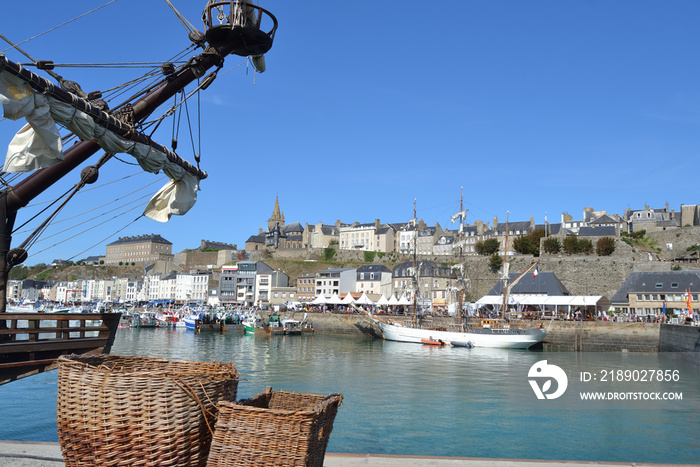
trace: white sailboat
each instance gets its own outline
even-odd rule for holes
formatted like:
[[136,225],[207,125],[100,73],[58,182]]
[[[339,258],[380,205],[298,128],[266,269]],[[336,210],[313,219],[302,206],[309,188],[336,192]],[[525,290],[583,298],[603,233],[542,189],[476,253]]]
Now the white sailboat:
[[[505,320],[482,320],[480,327],[471,325],[462,316],[461,323],[455,326],[456,330],[433,329],[422,327],[419,322],[405,323],[404,324],[384,319],[368,314],[373,321],[379,326],[386,340],[403,342],[420,343],[424,340],[451,342],[456,346],[465,346],[503,348],[527,349],[543,341],[546,335],[545,329],[541,328],[520,329],[513,327]],[[508,294],[515,284],[538,263],[534,262],[519,276],[508,284],[508,266],[507,254],[503,269],[504,285],[503,293],[504,313]],[[452,217],[460,219],[460,235],[463,231],[464,210],[460,209],[461,212]],[[462,307],[460,290],[460,314]],[[506,249],[507,247],[507,229],[506,231]]]

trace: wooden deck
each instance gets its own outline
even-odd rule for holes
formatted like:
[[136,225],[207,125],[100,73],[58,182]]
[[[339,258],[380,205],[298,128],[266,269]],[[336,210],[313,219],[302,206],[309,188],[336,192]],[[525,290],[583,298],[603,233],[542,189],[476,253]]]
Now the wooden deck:
[[22,378],[55,368],[58,357],[68,354],[109,353],[113,344],[121,313],[0,313],[0,385]]

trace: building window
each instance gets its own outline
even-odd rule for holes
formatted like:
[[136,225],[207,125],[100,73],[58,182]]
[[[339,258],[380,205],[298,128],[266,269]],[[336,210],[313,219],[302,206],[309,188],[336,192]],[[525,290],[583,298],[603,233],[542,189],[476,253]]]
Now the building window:
[[678,282],[672,282],[671,284],[671,288],[678,288],[678,284],[679,286]]

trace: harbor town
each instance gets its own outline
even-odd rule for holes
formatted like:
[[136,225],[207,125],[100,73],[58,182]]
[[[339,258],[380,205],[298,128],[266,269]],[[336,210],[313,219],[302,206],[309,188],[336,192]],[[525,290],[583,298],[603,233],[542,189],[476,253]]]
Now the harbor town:
[[8,145],[0,180],[0,388],[4,423],[0,424],[0,464],[11,466],[242,466],[461,465],[469,467],[692,465],[700,459],[697,424],[700,408],[700,209],[693,186],[676,174],[696,159],[694,104],[694,4],[680,8],[560,3],[494,5],[469,2],[306,3],[278,2],[274,12],[251,0],[74,2],[5,6],[0,55],[1,130]]
[[[349,304],[358,302],[378,313],[421,314],[428,316],[456,316],[461,301],[464,313],[485,316],[502,308],[504,257],[510,266],[509,282],[529,270],[509,291],[507,308],[520,318],[591,319],[603,321],[696,322],[700,290],[698,255],[700,251],[700,205],[684,205],[674,210],[667,205],[660,209],[629,210],[623,216],[585,209],[579,220],[563,213],[561,222],[538,225],[531,220],[481,223],[445,229],[418,221],[399,223],[340,223],[333,225],[286,222],[277,198],[265,229],[247,239],[243,250],[235,244],[202,240],[199,247],[175,252],[173,244],[156,233],[122,238],[108,244],[104,256],[87,258],[68,264],[57,258],[51,265],[14,267],[13,277],[32,274],[31,278],[9,280],[8,301],[15,305],[74,307],[84,311],[108,309],[206,307],[210,309],[288,309],[292,311],[353,311]],[[420,280],[412,284],[417,270]]]

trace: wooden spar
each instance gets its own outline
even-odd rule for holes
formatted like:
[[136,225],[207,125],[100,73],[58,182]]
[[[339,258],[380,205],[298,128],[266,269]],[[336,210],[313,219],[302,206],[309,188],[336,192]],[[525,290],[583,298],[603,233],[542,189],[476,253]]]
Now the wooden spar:
[[165,154],[169,160],[201,179],[208,175],[165,147],[155,142],[148,136],[137,131],[134,126],[124,122],[105,112],[83,99],[55,85],[47,80],[24,68],[20,65],[6,59],[4,55],[0,53],[0,69],[20,78],[29,84],[37,93],[46,94],[89,115],[100,126],[128,140],[145,144]]

